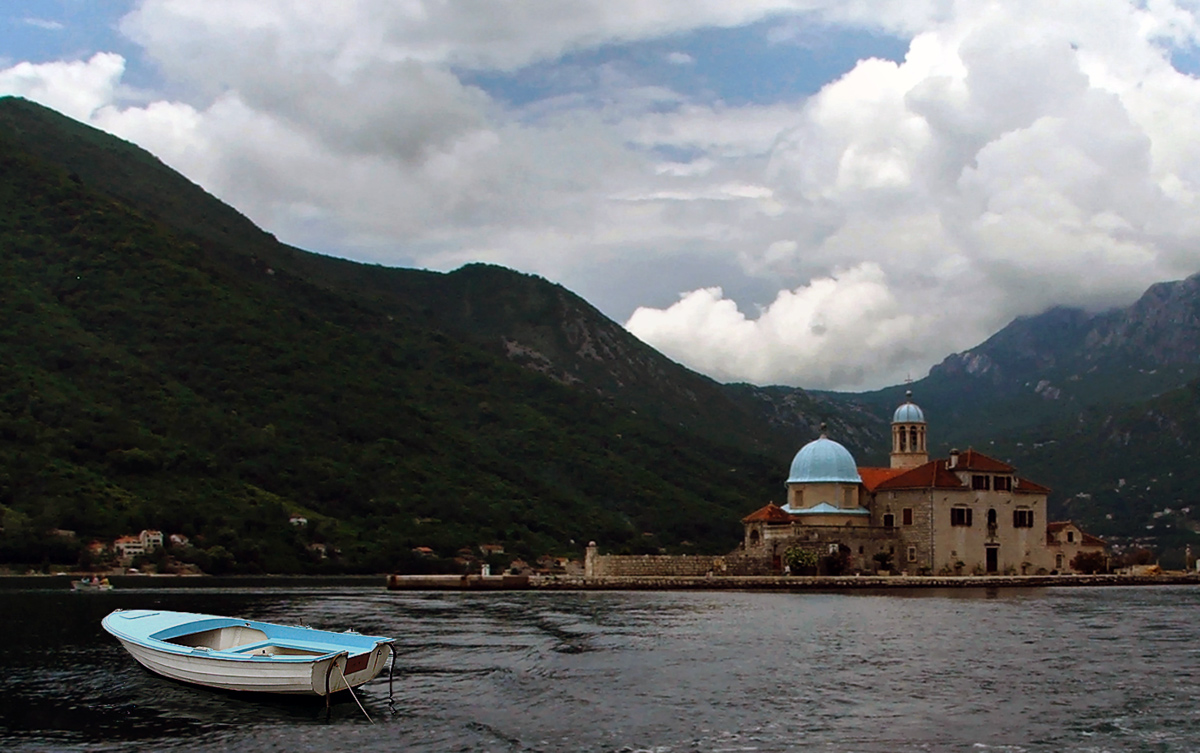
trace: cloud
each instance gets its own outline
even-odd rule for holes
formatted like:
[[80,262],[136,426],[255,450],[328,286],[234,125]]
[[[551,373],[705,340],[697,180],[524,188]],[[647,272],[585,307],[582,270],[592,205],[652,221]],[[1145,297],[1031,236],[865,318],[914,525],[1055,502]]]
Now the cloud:
[[56,21],[29,17],[21,19],[23,24],[37,28],[50,31],[59,31],[65,28],[64,24]]
[[920,325],[915,314],[906,311],[888,287],[882,268],[872,263],[865,263],[791,290],[782,291],[755,319],[748,319],[719,287],[692,291],[666,310],[639,308],[626,325],[639,338],[653,343],[667,355],[691,364],[719,379],[740,381],[838,384],[859,382],[882,363],[901,361],[908,357],[908,344]]
[[114,53],[97,53],[86,61],[55,62],[36,64],[24,62],[0,71],[0,93],[15,95],[34,100],[79,120],[87,121],[97,109],[111,102],[125,68],[124,58]]
[[[81,61],[17,65],[0,72],[0,91],[28,96],[142,145],[291,244],[369,261],[444,269],[482,259],[542,274],[584,294],[642,338],[687,364],[723,378],[830,388],[875,387],[920,373],[952,351],[974,346],[1012,318],[1059,303],[1101,307],[1128,302],[1150,283],[1196,272],[1200,186],[1200,81],[1172,67],[1171,54],[1198,44],[1196,14],[1184,3],[1093,0],[983,2],[782,0],[694,0],[463,4],[361,0],[324,4],[278,0],[143,0],[120,27],[160,69],[165,95],[134,101],[123,98],[124,58],[106,52]],[[910,38],[904,60],[865,59],[808,99],[733,106],[704,94],[685,95],[663,82],[700,73],[720,58],[719,30],[765,23],[767,44],[819,44],[819,30],[831,23]],[[622,46],[652,40],[663,42],[641,67],[620,58]],[[527,89],[519,96],[499,97],[478,72],[497,72]],[[703,29],[719,41],[671,53],[680,34]],[[529,67],[572,83],[541,95]],[[785,76],[788,72],[750,69],[754,76]]]
[[[967,5],[915,36],[903,63],[867,59],[806,102],[772,145],[762,181],[780,207],[756,242],[739,251],[746,273],[808,282],[789,291],[796,300],[816,301],[818,291],[852,287],[865,312],[894,342],[856,318],[828,313],[823,306],[784,306],[780,298],[752,319],[710,290],[695,291],[667,309],[638,311],[626,324],[636,334],[680,360],[726,377],[827,387],[875,386],[923,371],[947,352],[976,344],[1013,317],[1061,304],[1098,308],[1128,302],[1152,282],[1197,272],[1196,235],[1197,140],[1182,124],[1199,116],[1200,82],[1172,68],[1164,40],[1194,40],[1193,15],[1169,4],[1138,7],[1117,2],[1084,5],[1024,3]],[[812,323],[833,321],[847,350],[799,325],[806,315]],[[864,288],[861,277],[837,270],[880,270]],[[784,317],[792,324],[784,340],[771,337]]]

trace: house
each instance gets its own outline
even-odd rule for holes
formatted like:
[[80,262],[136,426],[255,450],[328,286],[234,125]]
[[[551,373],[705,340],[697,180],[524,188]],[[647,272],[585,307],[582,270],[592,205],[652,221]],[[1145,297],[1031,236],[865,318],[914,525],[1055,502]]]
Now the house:
[[138,537],[143,547],[145,552],[151,552],[157,549],[163,548],[164,537],[162,532],[157,530],[143,530]]
[[188,537],[181,534],[171,534],[168,538],[170,545],[174,547],[184,547],[188,545],[189,541]]
[[299,514],[292,514],[289,518],[289,523],[294,526],[306,526],[308,522],[306,517]]
[[808,550],[810,559],[823,560],[825,571],[891,569],[914,574],[1031,574],[1070,571],[1072,558],[1081,551],[1104,551],[1104,542],[1071,524],[1048,521],[1048,488],[1021,476],[1013,466],[969,448],[965,453],[953,449],[947,458],[928,458],[926,416],[909,396],[894,414],[889,468],[859,467],[848,450],[825,434],[804,446],[794,457],[786,483],[785,504],[770,503],[743,518],[744,538],[740,551],[731,556],[741,572],[781,573],[790,550]]
[[132,560],[134,557],[142,555],[146,553],[145,545],[139,537],[127,536],[122,536],[114,541],[113,548],[119,558],[124,561]]
[[1104,541],[1083,531],[1071,521],[1050,522],[1047,528],[1047,545],[1053,553],[1055,568],[1060,571],[1070,568],[1072,563],[1079,554],[1084,553],[1107,554],[1107,549]]

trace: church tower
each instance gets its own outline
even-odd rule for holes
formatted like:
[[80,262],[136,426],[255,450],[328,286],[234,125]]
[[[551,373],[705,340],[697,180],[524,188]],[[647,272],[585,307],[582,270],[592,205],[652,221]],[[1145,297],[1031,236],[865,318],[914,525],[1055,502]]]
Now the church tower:
[[894,414],[892,425],[892,449],[890,457],[890,468],[912,468],[928,463],[928,455],[926,443],[926,423],[922,410],[912,402],[912,391],[907,391],[906,402],[897,408]]

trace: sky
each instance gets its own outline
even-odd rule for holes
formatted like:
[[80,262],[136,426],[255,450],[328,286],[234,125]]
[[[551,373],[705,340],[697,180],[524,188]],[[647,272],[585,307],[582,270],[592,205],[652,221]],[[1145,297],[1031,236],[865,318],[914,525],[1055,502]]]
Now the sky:
[[737,0],[9,0],[0,7],[0,93],[23,96],[140,145],[286,242],[302,248],[376,264],[449,270],[471,262],[495,263],[562,283],[667,356],[722,381],[862,391],[921,377],[948,354],[975,346],[1014,318],[1061,305],[1097,310],[1130,304],[1152,283],[1200,273],[1200,0]]

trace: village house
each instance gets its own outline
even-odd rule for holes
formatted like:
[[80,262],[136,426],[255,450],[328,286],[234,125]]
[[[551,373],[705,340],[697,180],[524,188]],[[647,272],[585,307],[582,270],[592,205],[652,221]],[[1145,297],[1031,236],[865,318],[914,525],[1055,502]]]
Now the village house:
[[849,570],[891,569],[912,574],[1038,574],[1071,572],[1071,561],[1081,552],[1105,552],[1105,543],[1069,522],[1048,521],[1047,488],[1019,475],[1014,467],[971,449],[931,461],[927,453],[927,427],[923,411],[914,402],[910,398],[893,413],[890,465],[886,468],[858,467],[847,448],[824,435],[804,446],[794,457],[787,481],[785,505],[768,504],[744,518],[744,541],[729,560],[742,572],[783,573],[789,548],[804,550],[829,563],[831,554]]
[[162,532],[157,530],[143,530],[138,537],[147,553],[163,548],[164,540],[164,536]]
[[142,555],[146,553],[145,547],[142,541],[139,537],[129,536],[122,536],[114,541],[113,548],[119,559],[126,562],[131,561],[134,557]]

